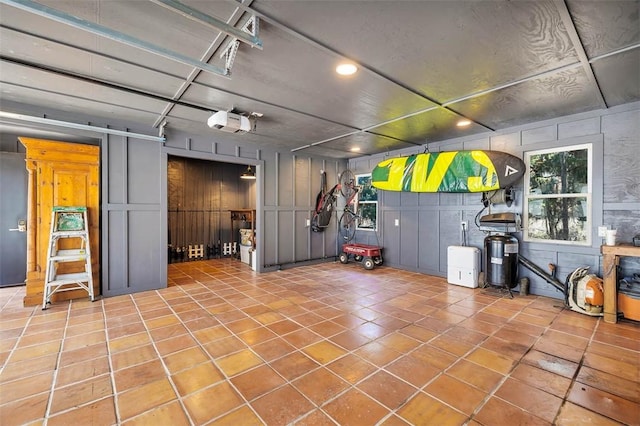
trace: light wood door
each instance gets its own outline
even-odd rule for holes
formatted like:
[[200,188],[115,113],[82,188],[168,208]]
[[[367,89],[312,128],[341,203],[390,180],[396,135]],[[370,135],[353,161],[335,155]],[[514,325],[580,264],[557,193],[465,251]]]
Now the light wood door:
[[[100,150],[97,146],[20,137],[20,141],[26,148],[26,167],[29,175],[28,184],[27,270],[25,307],[42,303],[52,209],[53,206],[86,206],[88,211],[89,233],[91,247],[94,294],[100,294],[99,252],[100,242],[99,236]],[[86,291],[78,290],[54,294],[53,302],[63,300],[88,297]]]

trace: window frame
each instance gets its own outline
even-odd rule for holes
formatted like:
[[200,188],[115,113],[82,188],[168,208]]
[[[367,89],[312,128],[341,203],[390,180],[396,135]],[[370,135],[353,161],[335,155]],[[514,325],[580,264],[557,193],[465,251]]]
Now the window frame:
[[[523,155],[526,168],[524,177],[523,198],[523,241],[530,243],[537,243],[567,245],[575,245],[587,247],[592,246],[593,241],[592,228],[594,221],[593,201],[594,169],[594,144],[588,142],[584,143],[569,144],[548,148],[543,148],[524,152]],[[548,154],[562,152],[582,150],[587,149],[587,192],[554,194],[532,194],[530,186],[530,165],[531,157],[535,155]],[[584,225],[586,238],[584,241],[570,241],[564,240],[535,238],[529,235],[528,222],[529,224],[529,204],[531,199],[561,199],[564,198],[570,199],[581,198],[586,198],[586,220]]]
[[[361,226],[361,221],[357,218],[356,225],[356,229],[359,230],[373,232],[377,232],[378,228],[379,207],[378,194],[377,188],[371,186],[371,173],[366,173],[364,174],[356,174],[355,177],[357,186],[361,189],[356,197],[352,201],[352,207],[357,216],[360,217],[360,206],[366,204],[371,205],[375,205],[375,227],[365,227]],[[362,179],[368,179],[369,183],[375,194],[375,199],[369,200],[362,200],[362,196],[363,192],[361,183]]]

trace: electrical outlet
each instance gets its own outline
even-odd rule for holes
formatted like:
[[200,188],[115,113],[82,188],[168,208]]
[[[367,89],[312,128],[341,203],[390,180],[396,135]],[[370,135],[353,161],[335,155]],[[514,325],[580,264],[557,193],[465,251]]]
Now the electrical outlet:
[[399,225],[399,219],[395,219],[395,222],[394,223],[397,228]]
[[468,231],[468,222],[466,221],[461,221],[460,223],[460,227],[461,231]]
[[607,227],[605,226],[599,226],[598,229],[598,237],[605,238],[606,236]]

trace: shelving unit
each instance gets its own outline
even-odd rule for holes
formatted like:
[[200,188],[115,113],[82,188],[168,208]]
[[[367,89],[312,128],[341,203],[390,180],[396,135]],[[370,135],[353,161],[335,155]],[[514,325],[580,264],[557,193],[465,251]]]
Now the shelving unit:
[[[256,210],[252,209],[243,209],[239,210],[231,210],[230,213],[232,247],[236,241],[237,236],[235,232],[242,228],[235,229],[234,225],[236,221],[250,222],[251,235],[254,235],[255,231],[255,214]],[[252,238],[252,248],[255,248],[255,238]]]

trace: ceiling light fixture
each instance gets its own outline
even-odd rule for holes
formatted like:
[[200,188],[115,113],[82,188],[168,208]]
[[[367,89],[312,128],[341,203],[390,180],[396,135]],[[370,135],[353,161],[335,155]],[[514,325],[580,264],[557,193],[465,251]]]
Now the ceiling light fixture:
[[349,150],[352,152],[360,152],[361,148],[359,147],[353,147]]
[[342,63],[344,64],[339,64],[336,68],[336,73],[346,76],[355,74],[356,73],[358,69],[356,65],[351,63]]
[[256,179],[256,177],[255,173],[252,169],[250,165],[248,167],[247,165],[247,170],[239,177],[242,179]]
[[456,125],[458,127],[464,127],[468,126],[472,124],[471,120],[465,119],[461,119],[463,120],[459,120]]

